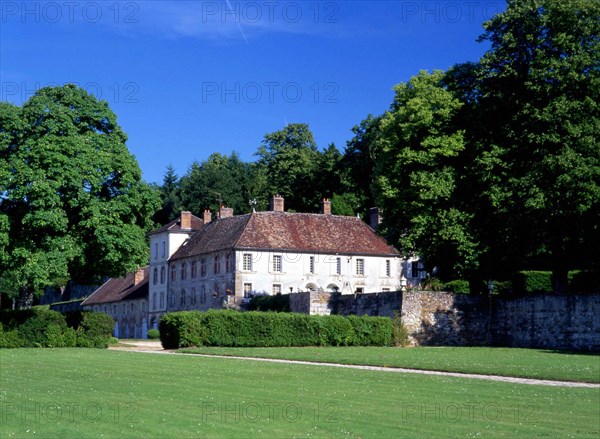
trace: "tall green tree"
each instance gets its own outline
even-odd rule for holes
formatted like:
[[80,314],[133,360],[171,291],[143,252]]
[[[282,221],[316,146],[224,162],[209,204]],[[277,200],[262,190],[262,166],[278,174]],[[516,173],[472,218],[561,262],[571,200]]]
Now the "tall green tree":
[[181,180],[181,201],[184,208],[193,212],[199,213],[206,209],[210,209],[214,212],[222,205],[233,208],[236,213],[245,213],[251,210],[250,200],[259,199],[263,202],[258,207],[265,208],[268,201],[263,187],[264,182],[257,165],[243,162],[235,152],[229,156],[218,153],[213,153],[203,162],[194,162],[185,176]]
[[173,166],[168,164],[163,180],[163,183],[159,190],[162,205],[160,210],[154,216],[155,221],[161,224],[166,224],[177,217],[180,211],[180,182]]
[[360,124],[352,128],[353,136],[347,143],[341,162],[342,181],[345,188],[342,196],[334,198],[334,203],[339,202],[353,206],[352,214],[361,213],[364,218],[368,218],[370,208],[376,205],[373,193],[373,188],[375,169],[378,153],[377,148],[378,144],[381,116],[368,115]]
[[598,219],[600,215],[600,67],[600,2],[593,0],[509,0],[505,11],[484,24],[485,31],[480,40],[490,42],[491,48],[483,57],[471,76],[460,83],[472,85],[465,88],[474,99],[475,121],[480,127],[473,143],[478,156],[473,171],[487,203],[479,210],[494,220],[480,218],[479,222],[486,234],[484,238],[488,248],[488,265],[493,265],[498,254],[511,256],[504,262],[519,266],[551,267],[555,275],[555,288],[564,289],[569,268],[585,268],[600,260],[597,243],[600,239]]
[[455,162],[465,147],[464,132],[456,128],[455,117],[462,105],[460,101],[443,86],[444,73],[438,70],[431,74],[423,71],[405,83],[395,86],[396,95],[390,110],[381,117],[377,142],[378,156],[375,168],[374,190],[380,207],[384,208],[383,233],[406,254],[418,254],[424,258],[430,267],[437,266],[442,277],[458,277],[469,273],[477,263],[478,243],[471,231],[471,214],[462,207],[456,191],[458,175]]
[[148,255],[146,233],[153,226],[151,218],[158,205],[158,199],[154,191],[142,181],[140,169],[125,144],[127,137],[117,123],[117,118],[105,101],[101,101],[74,85],[42,88],[20,107],[0,102],[0,267],[0,289],[10,297],[18,297],[18,306],[29,306],[34,294],[40,294],[45,286],[64,283],[68,279],[89,282],[101,276],[118,276],[147,262]]
[[258,163],[265,171],[269,190],[273,193],[279,192],[286,200],[286,206],[291,210],[309,212],[318,208],[322,189],[317,187],[319,166],[321,157],[311,131],[307,124],[294,123],[286,125],[282,130],[266,134],[263,141],[256,154],[259,158]]

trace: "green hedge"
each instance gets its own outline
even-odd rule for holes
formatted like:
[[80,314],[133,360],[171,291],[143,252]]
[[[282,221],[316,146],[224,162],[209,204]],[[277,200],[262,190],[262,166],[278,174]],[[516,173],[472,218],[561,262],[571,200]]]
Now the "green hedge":
[[6,311],[0,312],[0,348],[37,347],[83,347],[106,348],[111,337],[114,323],[111,317],[106,314],[89,312],[76,312],[66,317],[55,311],[37,308],[25,310]]
[[513,293],[524,295],[542,293],[553,293],[552,280],[552,273],[549,271],[521,271],[516,273],[512,281]]
[[159,324],[161,343],[165,349],[174,349],[193,346],[267,347],[288,346],[391,346],[393,327],[391,319],[385,317],[353,316],[349,317],[335,316],[311,316],[303,314],[285,313],[241,312],[230,310],[210,310],[206,312],[186,311],[165,314],[161,319]]
[[444,291],[461,294],[469,294],[470,290],[469,281],[465,280],[454,280],[445,283],[443,287]]

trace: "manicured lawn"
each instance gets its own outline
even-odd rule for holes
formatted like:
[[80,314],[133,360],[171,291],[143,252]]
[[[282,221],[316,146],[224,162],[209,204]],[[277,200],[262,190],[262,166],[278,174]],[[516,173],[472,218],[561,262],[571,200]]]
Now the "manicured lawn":
[[521,349],[511,348],[457,347],[427,347],[405,348],[369,347],[328,347],[324,348],[314,347],[288,348],[227,348],[205,347],[204,348],[182,349],[181,352],[271,358],[393,367],[495,375],[558,380],[591,382],[600,383],[600,354],[579,354],[550,350]]
[[247,362],[242,360],[81,349],[17,349],[0,351],[0,437],[84,438],[89,437],[314,437],[387,438],[410,437],[597,437],[600,433],[600,389],[592,389],[523,385],[458,378],[401,374],[299,365]]

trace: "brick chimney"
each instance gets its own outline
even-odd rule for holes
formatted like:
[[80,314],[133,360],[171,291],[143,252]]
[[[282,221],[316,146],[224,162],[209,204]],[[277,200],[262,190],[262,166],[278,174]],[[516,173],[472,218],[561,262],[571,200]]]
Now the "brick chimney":
[[279,212],[284,212],[284,198],[279,195],[281,194],[278,194],[273,196],[270,200],[270,211]]
[[382,221],[379,208],[375,207],[371,208],[370,209],[370,219],[369,223],[371,228],[375,230],[377,230],[377,229],[379,225]]
[[191,230],[191,212],[187,211],[181,211],[180,216],[180,226],[182,230]]
[[134,285],[137,285],[144,280],[144,270],[143,268],[139,268],[134,274]]
[[235,209],[222,206],[221,206],[219,210],[218,217],[221,219],[232,217],[233,217],[233,214],[234,210]]
[[211,222],[212,220],[212,215],[210,210],[206,209],[205,209],[203,213],[203,224],[205,225]]
[[323,214],[327,215],[331,215],[331,202],[329,199],[325,198],[324,197],[320,204],[320,213]]

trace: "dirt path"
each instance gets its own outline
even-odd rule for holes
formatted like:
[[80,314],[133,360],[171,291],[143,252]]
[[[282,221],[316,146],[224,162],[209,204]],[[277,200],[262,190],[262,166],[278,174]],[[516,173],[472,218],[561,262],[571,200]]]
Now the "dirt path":
[[463,378],[478,379],[519,384],[556,386],[563,387],[572,387],[595,388],[600,389],[600,384],[593,383],[547,380],[489,375],[414,369],[389,367],[317,362],[298,360],[272,359],[268,358],[233,356],[202,354],[187,354],[179,353],[173,350],[163,350],[159,341],[126,341],[125,346],[109,347],[109,349],[114,350],[144,353],[188,355],[194,355],[204,357],[231,359],[289,364],[296,364],[326,367],[332,367],[367,370],[395,373],[403,373],[444,376]]

